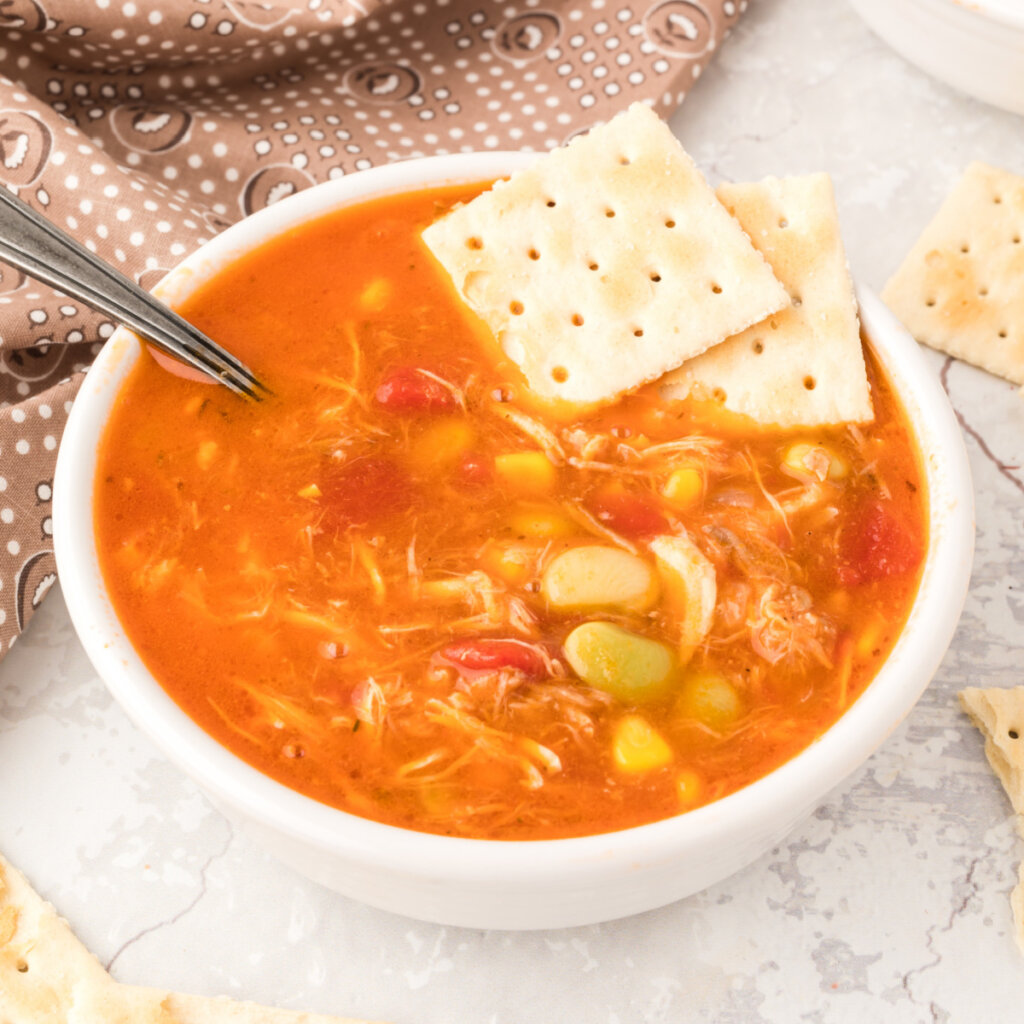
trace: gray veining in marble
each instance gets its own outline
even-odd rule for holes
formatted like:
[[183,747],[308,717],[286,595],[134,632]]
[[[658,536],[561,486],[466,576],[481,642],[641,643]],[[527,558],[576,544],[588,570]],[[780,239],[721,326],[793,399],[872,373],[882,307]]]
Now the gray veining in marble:
[[[1003,1022],[1023,1019],[1024,961],[1013,944],[1008,900],[1024,845],[1015,835],[1009,806],[983,759],[980,738],[955,706],[961,686],[1024,684],[1024,399],[1007,383],[930,353],[959,414],[968,443],[978,502],[977,556],[971,591],[952,649],[917,708],[877,754],[782,845],[737,876],[669,908],[603,926],[530,934],[467,931],[417,923],[364,907],[307,883],[248,842],[131,726],[97,679],[72,632],[60,595],[54,594],[0,670],[0,847],[67,916],[78,933],[120,980],[408,1024],[547,1022],[609,1024],[713,1021],[720,1024]],[[859,281],[879,290],[967,161],[981,158],[1024,174],[1024,119],[977,104],[926,78],[884,47],[841,0],[761,0],[755,3],[672,124],[712,181],[827,169],[834,178],[852,268]]]

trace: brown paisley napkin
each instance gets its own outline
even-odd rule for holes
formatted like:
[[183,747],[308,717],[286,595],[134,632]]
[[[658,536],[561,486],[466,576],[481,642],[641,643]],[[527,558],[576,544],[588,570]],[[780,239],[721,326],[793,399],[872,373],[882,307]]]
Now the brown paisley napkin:
[[[389,161],[461,150],[550,148],[637,100],[650,100],[664,117],[676,108],[746,4],[744,0],[236,0],[0,0],[0,181],[116,267],[149,288],[185,255],[234,221],[310,185]],[[102,317],[0,263],[0,657],[12,645],[56,578],[51,539],[51,481],[62,429],[84,371],[115,326]]]

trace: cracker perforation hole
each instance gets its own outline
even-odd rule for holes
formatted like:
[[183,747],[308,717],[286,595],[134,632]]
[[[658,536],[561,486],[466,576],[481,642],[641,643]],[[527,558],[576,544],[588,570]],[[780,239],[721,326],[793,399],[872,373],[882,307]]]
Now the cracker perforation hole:
[[1007,329],[1000,329],[997,336],[1001,339],[1005,339],[1008,335]]
[[532,247],[528,252],[528,257],[532,260],[539,260],[540,254],[538,250]]
[[599,264],[593,261],[588,264],[588,269],[591,271],[597,271],[599,268]]
[[716,401],[723,403],[726,401],[727,395],[724,389],[717,387],[712,390],[712,398]]
[[631,160],[628,156],[624,154],[620,156],[618,161],[621,166],[627,166],[631,164]]
[[960,247],[960,253],[966,254],[970,252],[970,247],[968,243],[963,243]]
[[673,218],[669,218],[664,221],[664,226],[669,229],[672,229],[676,227],[676,222]]
[[717,295],[722,293],[722,287],[716,283],[711,284],[711,292]]
[[987,286],[983,286],[978,289],[978,295],[981,297],[987,297],[989,293]]
[[802,298],[799,296],[793,296],[792,301],[792,305],[794,308],[798,308],[802,306]]
[[770,328],[773,330],[778,330],[778,325],[777,321],[773,319],[769,321]]
[[659,283],[662,279],[660,274],[656,271],[652,271],[649,275],[650,280],[655,283]]
[[1002,203],[1002,197],[999,195],[997,195],[993,197],[993,203],[997,205],[998,205]]
[[548,199],[545,205],[549,208],[553,208],[557,205],[555,199]]
[[778,228],[783,229],[788,228],[789,224],[788,219],[783,217],[778,220]]
[[1020,244],[1021,242],[1021,236],[1019,235],[1015,235],[1012,239],[1012,244]]
[[644,332],[642,328],[637,328],[632,331],[634,337],[639,338],[644,337]]
[[522,315],[524,311],[524,307],[522,303],[514,299],[509,306],[509,310],[511,314],[517,316]]
[[811,391],[816,388],[816,381],[814,377],[810,375],[804,377],[803,381],[803,385],[806,390]]
[[1015,740],[1019,738],[1019,733],[1017,729],[1013,728],[1008,730],[1008,737]]
[[554,381],[561,384],[567,382],[569,375],[568,370],[562,366],[556,366],[551,371],[551,376]]
[[571,318],[571,322],[573,325],[578,327],[584,325],[584,320],[583,316],[579,313],[574,313]]
[[753,342],[752,347],[754,353],[758,355],[764,353],[764,346],[763,342],[759,338]]
[[611,208],[606,208],[605,213],[606,218],[614,218],[616,215],[616,211]]
[[29,964],[25,959],[21,958],[16,961],[15,967],[18,972],[23,974],[29,972]]
[[925,305],[930,308],[936,306],[936,298],[930,297],[925,301]]
[[476,236],[467,238],[466,243],[467,248],[474,250],[479,250],[483,248],[483,243],[482,239]]

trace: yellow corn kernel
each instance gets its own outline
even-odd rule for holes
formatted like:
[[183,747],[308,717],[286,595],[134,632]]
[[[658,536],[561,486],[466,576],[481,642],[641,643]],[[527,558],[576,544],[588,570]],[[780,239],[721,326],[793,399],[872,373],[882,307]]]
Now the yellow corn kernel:
[[380,312],[390,300],[393,291],[391,282],[387,279],[382,277],[377,277],[365,286],[359,297],[359,304],[366,312]]
[[199,444],[196,457],[200,469],[205,470],[209,469],[217,455],[218,449],[217,441],[207,440]]
[[713,672],[692,673],[684,681],[677,704],[677,711],[684,717],[697,719],[714,730],[722,730],[741,716],[743,707],[739,693],[729,681]]
[[480,559],[482,568],[490,574],[498,577],[508,584],[515,586],[521,585],[528,581],[534,571],[537,554],[537,549],[534,545],[516,543],[510,544],[491,543],[485,548]]
[[672,751],[668,744],[643,717],[636,715],[627,715],[616,725],[613,737],[612,753],[616,765],[625,772],[638,774],[666,766],[673,760]]
[[698,470],[692,467],[684,467],[675,470],[670,474],[662,490],[663,495],[671,505],[678,509],[683,509],[691,506],[702,497],[704,486],[702,475]]
[[549,493],[555,488],[558,478],[557,469],[542,451],[504,453],[495,457],[495,470],[499,481],[518,493],[528,495],[541,495]]
[[556,539],[574,535],[579,531],[574,523],[563,515],[551,509],[542,507],[525,507],[511,516],[508,524],[517,536],[541,539]]
[[423,470],[437,470],[446,468],[452,465],[471,448],[475,441],[475,434],[471,426],[462,418],[445,418],[431,424],[411,445],[410,459],[416,469]]
[[827,445],[798,442],[788,448],[783,458],[783,468],[799,478],[807,479],[814,478],[822,481],[826,479],[836,482],[848,476],[849,468],[845,461]]
[[683,770],[677,778],[677,791],[680,802],[683,806],[692,806],[700,800],[703,786],[700,776],[692,770]]
[[312,483],[298,490],[298,495],[303,498],[314,500],[320,497],[322,492],[316,483]]
[[886,623],[883,619],[873,618],[864,629],[857,639],[856,646],[857,654],[863,658],[870,657],[879,646]]

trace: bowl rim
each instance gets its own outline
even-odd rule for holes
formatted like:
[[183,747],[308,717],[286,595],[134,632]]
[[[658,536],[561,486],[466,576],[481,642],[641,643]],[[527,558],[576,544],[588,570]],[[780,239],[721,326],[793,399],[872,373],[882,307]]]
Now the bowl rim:
[[[116,393],[142,350],[136,337],[119,327],[98,356],[71,411],[58,456],[53,497],[54,543],[59,575],[72,623],[95,669],[132,720],[160,750],[210,794],[263,825],[324,850],[437,882],[485,883],[501,876],[511,884],[543,878],[552,888],[570,881],[575,885],[652,864],[662,864],[702,848],[712,834],[718,841],[776,827],[782,815],[809,810],[867,759],[906,716],[932,678],[952,638],[966,595],[973,552],[973,490],[962,435],[941,385],[917,345],[873,294],[858,288],[862,319],[872,344],[901,399],[917,443],[928,492],[929,545],[917,596],[907,623],[892,652],[860,697],[817,740],[773,771],[718,801],[665,820],[615,831],[564,839],[484,840],[420,832],[365,819],[314,800],[271,779],[224,748],[181,710],[157,683],[129,643],[106,596],[96,551],[91,512],[98,436]],[[395,191],[496,178],[528,163],[534,154],[496,151],[421,158],[374,168],[312,187],[240,221],[188,256],[157,288],[164,300],[176,301],[214,275],[220,266],[275,234],[347,204]]]

